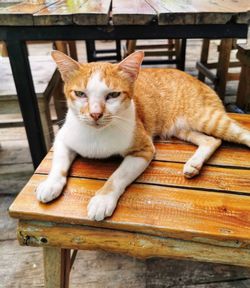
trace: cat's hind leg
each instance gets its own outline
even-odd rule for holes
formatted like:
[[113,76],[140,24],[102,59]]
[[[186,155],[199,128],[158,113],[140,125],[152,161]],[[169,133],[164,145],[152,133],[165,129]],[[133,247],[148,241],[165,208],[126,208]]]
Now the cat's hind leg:
[[211,156],[221,144],[221,140],[204,134],[196,131],[190,130],[180,130],[176,132],[174,136],[182,140],[184,140],[192,143],[198,146],[198,148],[190,159],[185,163],[183,171],[185,177],[190,178],[195,177],[193,176],[198,175],[203,165]]

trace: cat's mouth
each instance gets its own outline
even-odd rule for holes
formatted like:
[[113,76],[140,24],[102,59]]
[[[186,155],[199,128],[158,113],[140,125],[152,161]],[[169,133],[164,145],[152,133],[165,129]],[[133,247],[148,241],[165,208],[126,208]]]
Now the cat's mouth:
[[86,124],[94,128],[99,129],[107,127],[110,123],[110,121],[108,122],[104,121],[106,122],[99,121],[101,122],[97,121],[88,121]]

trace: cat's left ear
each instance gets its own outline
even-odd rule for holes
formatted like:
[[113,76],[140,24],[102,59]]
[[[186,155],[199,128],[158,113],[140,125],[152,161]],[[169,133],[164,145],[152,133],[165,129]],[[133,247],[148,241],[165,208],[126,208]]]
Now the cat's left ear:
[[122,61],[118,64],[118,68],[125,72],[132,81],[134,81],[137,79],[144,56],[144,52],[142,51],[136,51],[128,56]]
[[55,50],[51,52],[51,55],[55,62],[56,62],[58,69],[61,74],[63,80],[66,81],[68,80],[74,71],[79,69],[80,68],[80,64],[79,63],[60,51]]

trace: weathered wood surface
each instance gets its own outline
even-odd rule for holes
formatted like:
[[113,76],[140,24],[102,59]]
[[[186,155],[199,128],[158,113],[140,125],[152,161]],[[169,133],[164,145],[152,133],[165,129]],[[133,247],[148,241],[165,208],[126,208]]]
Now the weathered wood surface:
[[36,5],[28,3],[24,1],[18,1],[21,3],[15,3],[17,2],[13,1],[13,5],[8,5],[6,8],[4,4],[2,8],[0,4],[0,25],[19,26],[32,26],[34,25],[33,14],[34,14],[43,9],[48,7],[52,4],[59,0],[45,0],[47,1],[43,4]]
[[149,24],[154,21],[156,21],[157,16],[155,11],[147,2],[143,0],[135,1],[117,0],[113,0],[112,3],[112,18],[114,25],[127,25],[125,24],[133,25],[131,24],[142,25]]
[[111,0],[93,1],[89,0],[79,1],[74,1],[60,0],[52,5],[34,14],[34,25],[68,25],[72,24],[85,25],[107,25],[109,20],[109,13],[111,2]]
[[10,208],[10,216],[25,219],[71,223],[113,228],[113,229],[139,231],[150,234],[163,236],[176,237],[198,241],[238,247],[248,245],[249,241],[250,229],[249,219],[250,211],[250,198],[247,196],[242,196],[219,193],[214,193],[203,191],[198,191],[138,184],[129,187],[119,203],[114,215],[108,220],[101,222],[93,222],[88,220],[86,208],[90,198],[94,195],[95,191],[103,185],[102,181],[82,179],[78,178],[69,178],[68,183],[62,196],[57,200],[49,204],[42,204],[37,201],[35,195],[35,190],[38,184],[47,177],[40,175],[34,175],[30,181],[28,186],[20,193],[14,203]]
[[[198,177],[193,178],[192,180],[188,179],[183,176],[183,164],[170,162],[153,161],[149,167],[145,171],[136,181],[136,183],[140,183],[158,185],[162,185],[175,187],[204,189],[218,191],[223,191],[242,194],[240,193],[250,194],[250,169],[233,169],[225,167],[217,167],[205,166]],[[106,179],[113,173],[121,162],[122,161],[92,160],[84,159],[84,161],[78,158],[71,167],[70,175],[74,177],[80,177],[92,179],[97,179],[101,180]],[[51,166],[51,159],[45,159],[36,171],[37,173],[48,174]],[[246,153],[246,157],[250,158],[250,152]]]
[[[103,229],[75,226],[58,225],[50,223],[48,225],[41,223],[27,223],[20,221],[18,227],[18,238],[21,245],[49,247],[57,247],[82,250],[101,250],[124,254],[139,258],[165,257],[203,261],[207,262],[228,263],[235,265],[250,267],[250,249],[243,249],[223,247],[215,245],[213,246],[207,244],[160,237],[134,233]],[[52,257],[59,257],[59,251],[54,249],[52,255],[46,252],[47,257],[51,259],[51,265],[53,262]],[[58,272],[55,270],[55,277],[58,277]],[[56,270],[57,265],[54,266]]]
[[173,24],[225,24],[232,20],[240,22],[244,22],[249,19],[250,5],[248,0],[234,0],[236,1],[230,0],[222,1],[218,0],[212,1],[207,1],[193,0],[189,1],[183,0],[179,1],[163,0],[145,0],[157,11],[158,17],[158,22],[160,25]]
[[9,3],[0,5],[0,25],[70,25],[74,24],[79,25],[108,25],[109,16],[113,17],[113,24],[118,25],[134,25],[149,24],[157,21],[159,25],[178,24],[225,24],[229,22],[246,23],[250,20],[250,5],[248,0],[224,0],[207,1],[193,0],[189,1],[183,0],[179,1],[163,0],[142,0],[136,1],[114,0],[111,7],[111,0],[93,1],[89,0],[79,1],[55,0],[48,0],[43,4],[31,4],[21,1],[17,4],[10,5]]

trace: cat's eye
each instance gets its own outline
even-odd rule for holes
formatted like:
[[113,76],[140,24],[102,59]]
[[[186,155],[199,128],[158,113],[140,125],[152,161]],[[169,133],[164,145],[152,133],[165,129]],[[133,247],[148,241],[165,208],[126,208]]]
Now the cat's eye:
[[106,96],[106,100],[113,99],[111,98],[116,98],[120,96],[121,92],[110,92],[112,93],[108,93]]
[[82,91],[74,91],[75,95],[75,96],[83,98],[86,98],[87,97],[85,93]]

